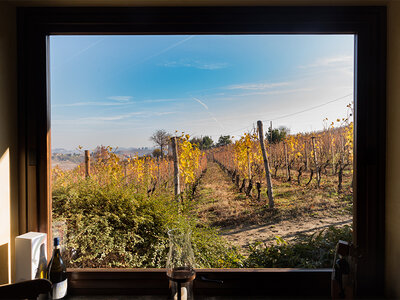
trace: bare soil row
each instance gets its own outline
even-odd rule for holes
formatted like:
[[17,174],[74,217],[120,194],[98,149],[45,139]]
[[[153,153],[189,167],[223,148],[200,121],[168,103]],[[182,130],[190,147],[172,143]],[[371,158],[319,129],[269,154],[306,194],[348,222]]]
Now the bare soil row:
[[195,211],[200,219],[205,225],[218,227],[222,236],[233,245],[238,247],[244,253],[249,244],[258,241],[268,244],[275,243],[277,235],[288,242],[304,235],[309,235],[322,230],[331,226],[340,226],[352,224],[351,206],[352,198],[351,194],[338,194],[333,192],[335,187],[329,188],[329,181],[324,188],[306,187],[300,186],[295,183],[289,183],[279,179],[273,179],[276,208],[271,210],[266,206],[267,200],[265,191],[259,202],[256,196],[249,197],[239,191],[230,178],[216,163],[209,162],[207,170],[200,182],[197,193]]

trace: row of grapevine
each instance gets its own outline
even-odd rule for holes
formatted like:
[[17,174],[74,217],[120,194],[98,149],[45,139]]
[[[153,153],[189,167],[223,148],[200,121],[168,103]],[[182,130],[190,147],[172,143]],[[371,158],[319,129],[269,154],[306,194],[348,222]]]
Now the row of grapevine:
[[[150,196],[158,189],[164,191],[172,189],[174,174],[173,158],[168,156],[163,158],[158,157],[144,156],[122,157],[116,154],[112,147],[107,147],[101,146],[95,150],[90,161],[90,180],[95,181],[102,185],[111,184],[122,188],[129,186],[135,188],[137,193],[146,193]],[[198,149],[196,145],[191,144],[189,140],[189,135],[181,135],[178,140],[179,173],[182,193],[194,187],[198,179],[207,167],[207,160],[205,154]],[[84,163],[71,170],[63,170],[58,167],[53,168],[52,177],[52,182],[61,185],[67,185],[72,182],[77,182],[87,177]]]
[[[314,179],[319,189],[322,176],[337,176],[337,191],[342,192],[342,183],[345,170],[352,171],[353,159],[353,123],[351,122],[335,128],[333,123],[323,131],[317,132],[288,135],[283,141],[266,145],[270,169],[274,177],[278,178],[278,171],[281,170],[287,182],[296,181],[298,185],[302,184],[302,176],[307,173],[309,177],[304,185],[309,185]],[[260,143],[256,132],[243,134],[235,143],[210,150],[208,155],[228,172],[240,190],[250,194],[255,182],[259,199],[260,197],[260,187],[265,176],[263,160]],[[336,122],[344,122],[343,119]]]

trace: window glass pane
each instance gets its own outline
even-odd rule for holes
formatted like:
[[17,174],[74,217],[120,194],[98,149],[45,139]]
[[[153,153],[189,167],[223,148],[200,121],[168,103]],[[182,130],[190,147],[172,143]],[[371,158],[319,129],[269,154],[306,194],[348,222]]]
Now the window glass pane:
[[[196,266],[211,268],[298,267],[309,268],[332,267],[333,251],[338,239],[351,240],[353,193],[353,113],[354,35],[136,35],[132,36],[50,36],[50,50],[53,235],[60,236],[66,262],[69,267],[165,267],[169,245],[167,230],[176,228],[190,231]],[[259,127],[262,123],[265,155],[261,146]]]

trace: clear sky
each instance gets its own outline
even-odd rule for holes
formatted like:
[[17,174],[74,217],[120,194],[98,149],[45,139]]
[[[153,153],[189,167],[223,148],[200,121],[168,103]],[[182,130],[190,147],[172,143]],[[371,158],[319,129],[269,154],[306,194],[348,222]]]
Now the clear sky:
[[294,133],[323,129],[323,119],[335,120],[347,115],[346,105],[353,101],[353,79],[354,35],[204,35],[132,36],[50,36],[51,121],[52,129],[52,148],[76,149],[79,145],[92,150],[98,145],[106,145],[122,147],[135,147],[154,146],[148,138],[159,128],[171,133],[183,131],[195,136],[211,135],[215,142],[221,134],[237,136],[252,129],[257,120],[265,121],[265,128],[272,119],[274,127],[286,126]]

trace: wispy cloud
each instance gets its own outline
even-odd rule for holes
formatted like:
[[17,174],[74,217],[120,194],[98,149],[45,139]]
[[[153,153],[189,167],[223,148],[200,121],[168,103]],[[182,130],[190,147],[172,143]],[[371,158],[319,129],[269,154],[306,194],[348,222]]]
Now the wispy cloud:
[[263,95],[276,95],[293,93],[306,92],[312,91],[314,89],[312,88],[299,88],[295,89],[287,89],[270,91],[260,92],[242,93],[244,94],[234,95],[239,97],[244,96]]
[[117,106],[124,105],[128,104],[133,97],[131,96],[109,96],[111,97],[107,97],[107,99],[112,101],[88,101],[69,103],[53,105],[53,107],[69,107],[90,106]]
[[118,115],[116,116],[110,116],[100,117],[96,117],[82,118],[78,120],[82,121],[112,121],[121,120],[130,117],[130,115]]
[[353,56],[341,55],[340,56],[326,57],[317,59],[314,63],[307,65],[303,65],[298,67],[304,69],[306,68],[325,67],[332,67],[345,64],[352,64],[353,62]]
[[139,103],[155,103],[170,102],[174,102],[177,100],[175,99],[145,99],[147,100],[137,101]]
[[209,109],[207,105],[199,99],[195,97],[192,97],[192,99],[193,99],[200,104],[207,110]]
[[173,111],[171,112],[155,112],[154,115],[159,116],[168,115],[177,113]]
[[169,61],[163,64],[162,66],[167,67],[183,67],[200,69],[205,70],[213,70],[222,69],[228,67],[228,63],[214,62],[204,62],[196,60],[184,59],[182,59],[178,61]]
[[122,102],[126,102],[130,101],[133,97],[131,96],[111,96],[106,99],[108,99]]
[[226,89],[232,90],[236,89],[251,90],[262,90],[269,89],[277,87],[286,86],[290,84],[287,82],[278,82],[276,83],[249,83],[233,85],[227,86]]
[[80,121],[112,121],[121,120],[129,118],[133,116],[143,115],[146,113],[144,112],[132,112],[132,113],[116,115],[112,116],[103,116],[93,117],[81,118],[77,120]]
[[121,102],[108,102],[94,101],[91,101],[87,102],[79,102],[62,104],[58,104],[51,106],[54,107],[69,107],[88,106],[117,106],[124,105],[127,103]]
[[161,116],[173,114],[178,113],[175,111],[156,112],[144,111],[138,111],[140,112],[135,112],[123,114],[114,115],[110,116],[99,116],[80,118],[76,119],[62,120],[53,119],[52,122],[58,124],[88,124],[93,123],[113,121],[117,121],[129,119],[135,116],[138,117],[149,118],[147,117]]
[[230,101],[235,100],[238,98],[230,97],[222,97],[218,98],[215,98],[215,100],[222,101]]

